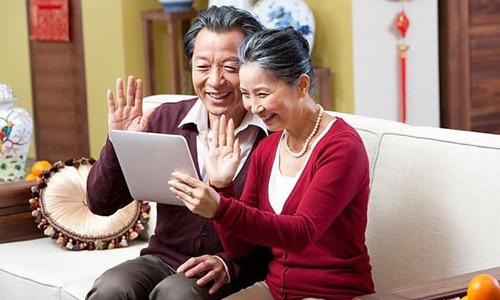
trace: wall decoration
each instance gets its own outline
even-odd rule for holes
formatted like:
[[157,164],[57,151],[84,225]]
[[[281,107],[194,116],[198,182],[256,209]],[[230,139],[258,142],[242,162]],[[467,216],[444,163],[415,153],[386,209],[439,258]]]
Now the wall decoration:
[[69,30],[69,15],[68,17],[69,7],[68,0],[29,0],[29,22],[31,35],[30,36],[30,40],[41,41],[70,41]]
[[410,24],[409,18],[407,16],[405,12],[404,4],[406,0],[396,0],[402,2],[402,7],[401,11],[397,15],[395,24],[396,28],[400,35],[399,38],[398,48],[399,52],[400,66],[401,72],[400,70],[401,82],[400,80],[401,88],[401,121],[406,124],[407,118],[407,90],[406,86],[407,80],[407,70],[406,66],[407,52],[410,46],[405,42],[406,33]]

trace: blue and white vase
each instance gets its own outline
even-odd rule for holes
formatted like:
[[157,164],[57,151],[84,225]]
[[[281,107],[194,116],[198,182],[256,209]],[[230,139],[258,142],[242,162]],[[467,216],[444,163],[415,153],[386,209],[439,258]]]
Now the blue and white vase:
[[158,0],[163,7],[164,11],[169,12],[179,12],[188,11],[192,9],[192,7],[194,0]]
[[0,182],[15,182],[25,179],[25,165],[30,144],[33,127],[32,118],[26,110],[20,107],[15,106],[13,102],[18,98],[13,95],[10,85],[0,84]]
[[209,0],[208,5],[208,7],[215,5],[216,6],[234,6],[234,7],[249,11],[249,13],[252,9],[252,5],[249,0]]
[[290,26],[302,33],[309,43],[311,54],[314,44],[315,22],[314,16],[308,5],[302,0],[260,0],[253,6],[252,11],[254,15],[266,28],[273,29],[278,29]]

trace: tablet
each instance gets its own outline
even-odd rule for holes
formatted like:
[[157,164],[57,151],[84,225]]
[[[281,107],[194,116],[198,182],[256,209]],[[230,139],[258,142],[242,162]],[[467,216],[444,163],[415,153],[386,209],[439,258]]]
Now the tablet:
[[183,172],[192,176],[198,178],[195,166],[192,158],[185,138],[180,135],[115,130],[111,130],[108,134],[113,145],[116,153],[128,187],[131,194],[134,199],[176,205],[184,205],[182,201],[178,200],[175,196],[169,189],[168,181],[172,178],[171,173],[175,171]]

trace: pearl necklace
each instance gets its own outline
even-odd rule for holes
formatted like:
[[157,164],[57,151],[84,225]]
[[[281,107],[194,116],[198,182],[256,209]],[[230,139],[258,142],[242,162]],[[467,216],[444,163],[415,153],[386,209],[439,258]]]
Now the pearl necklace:
[[289,154],[293,156],[295,158],[299,158],[303,156],[307,151],[309,147],[310,142],[317,132],[322,119],[323,112],[324,110],[322,106],[318,104],[319,109],[319,113],[316,120],[314,127],[309,135],[306,140],[300,152],[297,153],[292,151],[289,146],[289,134],[286,130],[285,128],[284,133],[284,135],[286,139],[285,148]]

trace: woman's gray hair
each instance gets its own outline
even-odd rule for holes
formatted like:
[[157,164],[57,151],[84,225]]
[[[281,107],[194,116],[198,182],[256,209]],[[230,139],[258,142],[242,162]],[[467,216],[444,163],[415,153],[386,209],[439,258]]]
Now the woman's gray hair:
[[316,83],[315,82],[314,70],[309,52],[309,45],[307,40],[297,31],[291,27],[282,29],[267,29],[256,33],[248,38],[240,45],[238,54],[239,56],[240,64],[251,63],[256,63],[277,78],[285,81],[289,86],[296,86],[296,85],[301,74],[308,74],[311,83],[308,93],[313,96]]
[[246,38],[256,32],[264,29],[261,23],[247,11],[230,6],[211,6],[206,10],[199,13],[195,19],[192,25],[185,35],[183,42],[184,53],[189,60],[190,65],[191,65],[195,42],[197,34],[204,28],[217,33],[229,31],[236,28],[241,30]]

